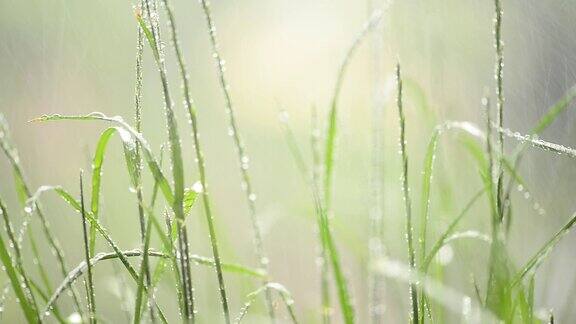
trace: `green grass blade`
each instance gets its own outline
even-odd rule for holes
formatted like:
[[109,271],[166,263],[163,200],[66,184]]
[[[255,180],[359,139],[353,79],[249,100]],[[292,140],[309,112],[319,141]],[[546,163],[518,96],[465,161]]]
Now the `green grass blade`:
[[[256,211],[256,197],[251,178],[249,174],[249,157],[247,153],[246,147],[242,140],[239,125],[229,89],[229,85],[225,75],[225,62],[221,56],[219,49],[216,32],[216,28],[209,4],[209,0],[199,0],[206,21],[211,48],[213,57],[216,63],[218,80],[225,100],[229,128],[232,134],[232,139],[236,150],[240,174],[248,209],[253,236],[253,241],[256,255],[261,268],[268,269],[269,260],[265,253],[261,230]],[[225,316],[226,323],[230,323],[230,315],[224,291],[223,281],[221,278],[221,271],[218,265],[219,261],[215,253],[215,259],[217,263],[216,269],[219,276],[220,287]],[[271,321],[274,322],[275,315],[270,292],[267,288],[265,293],[267,310]],[[209,219],[210,238],[215,241],[212,245],[214,247],[216,242],[214,238],[213,227],[212,223]],[[206,196],[204,205],[207,206],[207,196]]]
[[[139,160],[136,154],[136,143],[133,137],[127,131],[120,127],[110,127],[103,131],[97,144],[96,149],[92,163],[92,182],[91,205],[91,212],[97,220],[98,219],[102,176],[102,168],[107,148],[109,141],[114,134],[118,133],[122,141],[124,150],[126,164],[133,186],[136,184],[139,172],[135,162]],[[92,256],[94,252],[96,233],[95,229],[91,228],[90,231],[90,252]]]
[[552,124],[570,105],[576,98],[576,86],[573,86],[566,92],[564,96],[553,105],[540,119],[535,127],[531,130],[530,134],[540,134]]
[[87,121],[102,121],[116,124],[129,133],[138,143],[142,149],[143,156],[154,178],[162,192],[167,203],[171,205],[174,203],[174,195],[171,188],[158,163],[154,156],[146,139],[118,116],[114,117],[110,117],[98,112],[94,112],[86,115],[62,115],[58,114],[48,115],[44,115],[38,118],[31,120],[31,122],[62,121],[66,120]]
[[551,251],[558,243],[570,230],[576,222],[576,213],[572,215],[572,216],[558,232],[541,247],[536,254],[532,256],[529,260],[514,277],[511,284],[513,287],[521,283],[522,280],[529,274],[536,271],[540,264],[544,261],[547,256]]
[[432,247],[430,252],[426,256],[419,269],[425,274],[426,274],[431,263],[434,258],[443,245],[444,246],[446,242],[453,233],[460,222],[468,213],[473,206],[484,193],[485,193],[486,189],[485,188],[478,191],[468,202],[463,209],[458,215],[450,224],[446,230],[442,233],[440,237],[435,243]]
[[354,54],[366,36],[382,19],[382,12],[376,9],[361,30],[354,39],[347,51],[339,67],[335,84],[331,99],[330,108],[327,119],[327,126],[325,138],[324,159],[324,193],[325,207],[330,213],[331,207],[331,192],[334,164],[335,146],[338,124],[337,126],[338,105],[338,101],[347,68],[349,65]]
[[293,305],[294,301],[292,296],[290,292],[282,285],[274,282],[270,282],[262,287],[254,291],[247,295],[247,302],[245,302],[239,314],[235,319],[235,323],[239,324],[244,318],[247,314],[250,308],[258,295],[272,290],[278,293],[285,305],[287,309],[290,319],[293,324],[298,324],[298,322]]
[[86,221],[86,212],[84,200],[83,177],[82,170],[80,176],[80,199],[82,222],[85,261],[87,265],[88,275],[88,279],[86,285],[88,290],[87,293],[88,306],[89,314],[89,323],[94,324],[97,322],[96,317],[95,288],[93,280],[92,268],[90,262],[90,256],[91,256],[89,244],[87,224]]
[[[10,256],[3,239],[0,236],[0,260],[5,268],[5,272],[9,278],[12,288],[14,291],[28,323],[38,323],[38,313],[32,301],[32,293],[26,285],[23,288],[19,279],[19,275]],[[0,210],[5,217],[8,217],[5,205],[0,197]]]
[[418,239],[419,243],[420,261],[421,263],[424,259],[426,254],[427,225],[430,214],[430,208],[431,200],[430,196],[431,192],[431,186],[434,163],[438,141],[440,133],[440,129],[436,127],[431,137],[429,142],[424,160],[424,166],[422,174],[423,181],[422,182],[421,207],[420,224],[420,230]]
[[[400,65],[397,63],[396,67],[397,93],[397,105],[399,116],[400,134],[399,139],[399,143],[402,160],[402,187],[403,197],[405,204],[406,226],[406,233],[408,252],[409,265],[412,270],[416,269],[416,252],[414,248],[413,237],[413,230],[411,208],[411,202],[409,193],[408,172],[408,157],[406,147],[405,128],[405,118],[402,101],[402,82]],[[410,284],[410,300],[412,309],[410,318],[412,323],[418,323],[420,318],[419,315],[419,311],[417,291],[417,286],[414,284]]]
[[152,225],[151,223],[153,218],[149,217],[146,225],[146,229],[144,242],[143,255],[140,267],[140,277],[138,283],[134,314],[134,324],[140,323],[141,319],[141,312],[143,300],[143,296],[146,274],[149,273],[148,268],[149,265],[148,260],[148,253],[150,245],[151,233]]

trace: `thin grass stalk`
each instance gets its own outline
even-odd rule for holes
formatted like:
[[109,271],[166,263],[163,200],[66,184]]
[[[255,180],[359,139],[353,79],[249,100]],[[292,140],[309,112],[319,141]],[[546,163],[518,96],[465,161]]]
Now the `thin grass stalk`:
[[[409,267],[414,272],[416,268],[416,254],[413,241],[413,231],[411,205],[408,178],[408,159],[406,147],[405,127],[405,118],[402,99],[402,81],[400,64],[396,64],[397,96],[396,100],[399,116],[400,134],[399,141],[400,151],[402,159],[402,186],[403,198],[405,203],[406,223],[406,236],[408,248]],[[412,310],[411,315],[411,322],[417,324],[419,321],[419,312],[417,290],[417,285],[413,283],[410,283],[410,301]]]
[[[29,303],[32,311],[36,313],[38,312],[38,305],[34,295],[32,292],[30,280],[24,268],[22,258],[19,242],[17,241],[12,228],[7,209],[2,199],[0,199],[0,214],[2,214],[8,238],[10,242],[10,246],[14,249],[15,259],[15,268],[22,280],[22,287],[25,294],[26,299],[27,299],[26,303]],[[25,301],[21,301],[22,304]]]
[[[372,91],[371,128],[372,160],[370,180],[371,188],[371,209],[369,213],[370,223],[368,243],[369,257],[368,264],[372,265],[384,256],[384,227],[383,223],[384,215],[384,132],[383,126],[384,118],[384,23],[378,23],[372,35],[372,69],[373,73],[372,80]],[[369,303],[368,307],[371,323],[375,324],[384,322],[384,316],[385,306],[384,301],[385,279],[383,275],[373,267],[369,266],[368,275]],[[381,1],[369,0],[370,11],[375,10],[377,5]]]
[[[178,239],[179,251],[181,256],[180,263],[184,286],[184,298],[186,302],[185,314],[186,320],[194,322],[195,315],[192,282],[185,222],[185,216],[183,210],[184,180],[184,172],[180,140],[178,132],[177,124],[173,109],[173,103],[170,96],[164,61],[164,56],[161,43],[160,32],[158,24],[153,17],[157,17],[157,12],[155,9],[155,2],[153,2],[154,10],[152,12],[150,1],[146,0],[145,4],[147,16],[151,27],[151,38],[148,39],[153,52],[159,72],[162,85],[162,89],[164,97],[164,108],[166,116],[166,126],[168,130],[172,164],[172,168],[174,184],[174,202],[172,206],[176,219],[176,225],[178,229]],[[145,28],[144,23],[140,27]]]
[[[253,240],[256,252],[256,256],[261,267],[267,271],[269,267],[269,260],[265,253],[261,230],[258,218],[256,212],[256,197],[248,171],[249,167],[249,157],[247,154],[245,146],[241,138],[239,127],[229,90],[229,85],[225,76],[225,62],[222,58],[218,47],[218,43],[216,33],[216,29],[210,8],[210,4],[208,0],[200,0],[203,12],[206,20],[210,42],[212,49],[213,56],[216,62],[218,78],[224,97],[227,111],[230,131],[236,149],[239,162],[242,185],[246,197],[253,234]],[[275,320],[275,316],[271,292],[267,287],[265,294],[265,299],[269,317],[273,323]]]
[[[143,76],[143,59],[144,37],[142,28],[138,25],[137,30],[136,67],[135,86],[135,95],[134,99],[135,109],[135,128],[137,132],[142,133],[142,98]],[[139,146],[136,146],[136,156],[137,164],[135,181],[136,179],[135,187],[138,204],[138,211],[140,230],[141,244],[145,246],[146,234],[146,222],[144,214],[142,182],[141,172],[143,168],[143,161],[140,152]],[[144,254],[142,267],[146,270],[143,275],[145,277],[146,283],[150,288],[151,284],[151,275],[147,255]],[[155,323],[155,316],[153,307],[149,307],[150,317],[152,323]],[[143,8],[143,0],[138,5],[139,11]]]
[[[13,261],[10,255],[2,237],[0,237],[0,260],[4,268],[4,272],[7,276],[18,300],[18,302],[23,312],[28,323],[35,323],[39,322],[39,314],[37,309],[32,301],[31,296],[32,293],[26,285],[22,285],[19,280],[20,276],[17,269],[14,266]],[[4,214],[8,214],[4,203],[0,196],[0,211]]]
[[[323,206],[319,186],[319,165],[312,165],[317,170],[313,172],[312,182],[308,177],[308,170],[302,156],[293,134],[287,122],[283,117],[283,130],[290,152],[294,159],[303,177],[310,186],[313,198],[315,211],[317,218],[320,244],[322,249],[322,256],[327,264],[321,264],[321,269],[322,319],[324,323],[331,321],[330,291],[328,281],[328,262],[329,260],[334,270],[334,276],[343,317],[345,324],[354,323],[354,310],[350,301],[346,281],[341,268],[339,259],[339,255],[332,237],[329,226],[327,213]],[[318,163],[320,155],[318,136],[313,134],[312,143],[312,148],[315,162],[313,164]]]
[[[30,292],[30,301],[34,308],[38,309],[37,302],[31,288],[31,282],[24,268],[21,250],[20,244],[17,240],[12,227],[8,214],[6,207],[3,203],[0,202],[0,209],[4,222],[5,227],[10,245],[13,248],[15,257],[14,258],[16,262],[15,263],[16,268],[20,275],[25,289]],[[46,274],[43,268],[42,269],[41,274]],[[33,235],[28,235],[32,239]]]
[[94,324],[97,322],[96,317],[96,308],[94,286],[93,278],[92,269],[90,262],[90,257],[88,234],[86,219],[86,213],[84,201],[83,180],[83,173],[81,170],[80,175],[80,199],[82,222],[84,249],[85,258],[87,265],[88,276],[87,281],[87,298],[88,302],[89,318],[89,323]]
[[[321,292],[322,314],[322,320],[324,324],[329,324],[331,321],[332,312],[329,279],[329,273],[327,253],[327,248],[325,242],[322,238],[322,228],[320,223],[318,220],[318,227],[320,247],[320,266]],[[313,190],[317,190],[320,188],[321,176],[321,161],[320,134],[320,121],[318,117],[318,111],[316,106],[312,106],[311,111],[311,118],[312,130],[310,138],[312,154],[312,176]],[[317,213],[316,218],[320,220],[321,215]],[[316,192],[316,196],[321,193]]]
[[[171,8],[167,0],[162,0],[169,20],[172,42],[176,56],[180,74],[182,80],[184,101],[192,129],[193,145],[197,164],[200,178],[200,182],[202,189],[201,193],[202,197],[204,212],[207,221],[209,232],[211,247],[215,262],[215,267],[218,280],[221,297],[227,323],[230,321],[228,308],[226,291],[216,233],[215,225],[210,203],[207,180],[206,179],[205,163],[199,138],[199,130],[197,114],[190,92],[189,78],[179,41],[177,31],[175,17]],[[261,239],[258,244],[261,248]],[[263,257],[263,253],[259,256]]]
[[[32,193],[25,177],[23,169],[20,163],[18,152],[9,142],[9,133],[7,123],[2,115],[0,115],[0,147],[7,158],[13,170],[14,176],[17,182],[21,188],[19,188],[19,194],[22,204],[25,205],[25,200],[31,198]],[[43,210],[39,204],[35,204],[34,208],[41,222],[43,233],[47,240],[52,253],[55,254],[59,269],[64,277],[67,273],[67,267],[63,250],[51,229],[48,221]],[[71,291],[75,309],[81,313],[82,307],[76,289],[71,286]],[[26,233],[28,222],[24,221],[16,241],[21,242],[23,237]]]
[[[494,28],[494,32],[496,56],[495,76],[496,82],[497,108],[497,117],[496,122],[499,128],[503,128],[504,103],[503,82],[503,69],[504,65],[503,58],[503,45],[501,29],[502,25],[502,16],[503,12],[501,4],[501,0],[494,0],[495,11]],[[503,170],[501,162],[498,162],[497,193],[497,202],[500,221],[502,220],[504,210],[503,191]],[[499,133],[497,137],[497,147],[499,156],[504,156],[504,139],[503,134]]]

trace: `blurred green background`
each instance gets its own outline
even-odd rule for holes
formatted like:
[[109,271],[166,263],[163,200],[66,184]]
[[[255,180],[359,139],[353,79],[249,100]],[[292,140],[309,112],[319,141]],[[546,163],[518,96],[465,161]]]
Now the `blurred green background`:
[[[294,295],[299,316],[304,323],[319,322],[319,276],[316,263],[317,245],[311,193],[299,174],[282,136],[277,111],[286,109],[300,146],[309,162],[310,107],[317,106],[324,122],[338,67],[348,47],[370,13],[369,6],[381,7],[383,3],[356,1],[215,0],[212,8],[242,135],[250,157],[250,166],[272,279],[286,285]],[[374,69],[373,37],[363,44],[351,64],[342,90],[336,163],[334,230],[361,324],[367,321],[367,235],[369,231],[371,148],[371,111],[375,78],[388,88],[384,124],[385,158],[385,243],[389,256],[406,261],[402,200],[400,194],[397,116],[393,99],[393,67],[398,59],[402,64],[406,81],[406,102],[411,191],[416,211],[420,211],[421,172],[424,152],[434,124],[448,120],[467,120],[484,125],[479,101],[487,89],[494,98],[493,2],[484,0],[411,0],[392,2],[384,17],[383,50],[378,54],[384,69]],[[131,1],[0,0],[0,110],[9,122],[29,180],[33,187],[58,184],[77,194],[79,169],[90,170],[95,143],[105,124],[72,122],[32,124],[26,122],[45,113],[82,114],[97,111],[133,120],[136,25]],[[567,0],[505,0],[504,12],[506,127],[526,134],[538,118],[576,82],[576,2]],[[227,118],[206,31],[206,25],[197,1],[172,1],[198,112],[210,188],[224,261],[256,266],[247,208],[241,188],[235,151],[227,132]],[[531,197],[526,199],[523,192],[514,195],[515,214],[510,243],[511,255],[519,266],[566,221],[576,207],[573,197],[576,169],[568,157],[530,149],[522,168]],[[451,133],[441,138],[433,185],[430,238],[434,238],[482,185],[475,164],[461,144],[461,137]],[[105,159],[101,217],[114,238],[125,249],[140,247],[135,194],[130,193],[120,143],[115,140]],[[561,323],[576,319],[576,312],[559,310],[574,308],[574,299],[567,299],[574,281],[574,237],[568,235],[537,274],[537,304],[544,309],[556,309]],[[483,283],[487,250],[480,242],[468,240],[453,245],[454,260],[445,267],[446,284],[465,293],[472,293],[471,273]],[[148,47],[145,51],[143,133],[157,153],[166,136],[159,80]],[[80,218],[52,195],[43,200],[50,221],[67,254],[70,266],[82,261]],[[119,282],[110,261],[95,269],[98,309],[108,322],[127,322],[118,298]],[[193,268],[200,323],[211,323],[221,318],[215,277],[210,269],[199,265]],[[198,179],[172,48],[166,43],[167,65],[185,152],[187,187]],[[390,281],[386,290],[387,315],[391,323],[405,322],[407,315],[407,286]],[[574,147],[576,112],[569,111],[542,135],[544,139]],[[188,226],[194,253],[211,256],[206,225],[199,207],[195,209]],[[227,273],[232,310],[236,313],[258,283],[251,279]],[[0,158],[0,193],[7,201],[14,220],[24,217],[13,189],[11,171],[5,158]],[[460,228],[488,232],[489,216],[484,199]],[[156,294],[173,320],[177,311],[172,282],[166,280]],[[15,299],[11,293],[0,318],[5,324],[22,320]],[[48,266],[55,283],[62,279],[47,248],[41,261]],[[258,305],[247,320],[252,323],[266,319],[262,305]],[[72,311],[71,301],[67,296],[61,302],[66,314]],[[532,207],[535,201],[546,210],[541,216]],[[40,237],[39,223],[34,219],[31,229]],[[151,179],[146,178],[145,195],[150,195]],[[134,292],[130,279],[123,274],[123,279]],[[109,250],[102,241],[97,250]],[[508,149],[518,143],[507,139]]]

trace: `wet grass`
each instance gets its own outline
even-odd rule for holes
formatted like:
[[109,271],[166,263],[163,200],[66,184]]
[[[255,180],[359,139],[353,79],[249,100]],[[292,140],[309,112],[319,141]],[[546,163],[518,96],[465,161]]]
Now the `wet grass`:
[[[136,8],[137,44],[133,126],[119,117],[110,117],[98,112],[85,115],[45,115],[34,119],[34,123],[55,122],[97,122],[111,124],[98,138],[92,161],[89,194],[85,194],[84,176],[80,175],[80,194],[78,199],[62,186],[40,186],[34,193],[27,182],[6,121],[0,115],[0,145],[14,175],[14,187],[22,205],[12,208],[24,212],[25,217],[17,227],[13,224],[17,219],[0,197],[0,210],[5,232],[0,238],[0,257],[9,287],[2,300],[13,294],[26,322],[68,322],[61,306],[68,291],[76,315],[88,323],[105,322],[107,310],[96,306],[100,293],[98,280],[94,273],[103,261],[118,262],[133,281],[135,299],[129,314],[131,322],[247,322],[249,312],[265,312],[265,321],[299,323],[302,316],[289,287],[275,281],[270,269],[258,218],[255,189],[249,166],[249,160],[225,73],[225,64],[219,51],[213,14],[208,1],[200,0],[200,7],[206,21],[218,79],[224,100],[248,211],[257,267],[225,262],[221,255],[213,204],[223,203],[211,200],[208,177],[199,134],[201,110],[194,104],[189,76],[178,34],[175,12],[170,3],[144,0]],[[539,135],[565,113],[576,97],[573,87],[545,113],[529,134],[521,134],[505,127],[503,3],[494,0],[495,110],[488,94],[479,107],[486,124],[482,128],[466,121],[445,121],[432,129],[422,164],[420,196],[416,200],[419,213],[414,213],[410,178],[415,168],[407,140],[415,121],[408,120],[404,79],[400,65],[396,66],[396,110],[398,121],[400,157],[400,190],[404,205],[396,216],[402,219],[408,262],[393,259],[384,249],[388,238],[383,236],[384,217],[393,217],[383,213],[381,173],[385,128],[373,122],[373,202],[376,206],[367,240],[368,306],[357,303],[347,274],[354,267],[341,252],[343,240],[333,223],[338,211],[334,199],[337,141],[341,134],[339,97],[344,88],[346,69],[368,33],[378,29],[384,13],[376,9],[353,40],[337,70],[334,88],[324,119],[319,109],[312,107],[309,155],[300,145],[290,126],[286,111],[279,112],[286,143],[309,192],[317,232],[319,296],[313,322],[357,324],[367,317],[375,324],[388,318],[385,309],[391,296],[384,283],[396,282],[408,292],[408,317],[412,323],[441,323],[455,319],[469,323],[534,323],[552,321],[554,314],[543,317],[536,313],[535,289],[537,269],[576,223],[576,215],[572,215],[525,263],[517,265],[510,256],[508,238],[513,216],[511,191],[516,183],[526,187],[519,168],[524,152],[531,147],[576,158],[576,149],[541,139]],[[133,212],[139,224],[140,247],[133,250],[123,250],[100,221],[102,172],[109,142],[117,134],[124,150],[123,161],[109,161],[124,165],[138,202]],[[439,145],[445,145],[442,134],[454,131],[475,163],[482,185],[471,197],[458,203],[460,210],[446,225],[437,218],[431,205],[435,195],[433,180]],[[148,143],[142,123],[142,93],[144,57],[149,54],[153,57],[161,86],[158,92],[163,98],[171,180],[167,178],[162,166],[162,153],[158,159]],[[480,240],[488,258],[485,272],[487,279],[485,285],[475,280],[469,288],[451,288],[443,273],[442,250],[462,239]],[[57,216],[45,212],[40,203],[46,193],[55,194],[77,217],[82,226],[83,260],[72,270],[49,224],[49,218]],[[191,188],[186,188],[191,167],[184,163],[179,124],[167,74],[166,56],[161,35],[161,11],[165,13],[169,35],[182,87],[183,107],[191,126],[194,158],[198,176]],[[206,298],[194,289],[193,268],[198,265],[213,269],[223,317],[210,319],[198,306],[197,299]],[[199,200],[202,205],[212,256],[206,257],[194,254],[188,238],[187,218]],[[257,285],[240,303],[241,307],[235,311],[224,275],[236,275]],[[484,201],[487,215],[490,225],[488,230],[461,230],[463,220],[470,216],[472,208]],[[163,279],[172,281],[179,314],[169,314],[164,309],[169,302],[154,295]],[[32,215],[37,215],[44,235],[41,243],[29,231]],[[55,260],[44,260],[37,247],[45,241],[54,252]],[[150,199],[144,196],[143,178],[149,174],[154,182]],[[47,262],[56,262],[62,277],[54,279],[47,270]],[[103,240],[113,252],[96,252],[98,238]],[[157,201],[167,206],[160,220],[154,207]],[[519,142],[509,154],[506,150],[505,140]],[[23,253],[24,237],[29,237],[30,255]],[[80,278],[84,279],[85,291],[81,294],[75,288]],[[264,301],[265,311],[255,308],[258,300]],[[11,188],[7,182],[1,182],[4,191]],[[137,267],[130,262],[130,257],[140,261]],[[28,258],[34,258],[33,267],[28,265]],[[475,291],[470,297],[461,291]],[[372,117],[384,116],[377,110]],[[172,279],[163,278],[170,271]]]

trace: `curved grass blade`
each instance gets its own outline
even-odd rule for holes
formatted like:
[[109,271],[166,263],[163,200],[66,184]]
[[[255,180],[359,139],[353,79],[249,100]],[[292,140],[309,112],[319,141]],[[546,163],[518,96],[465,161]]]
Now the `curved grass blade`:
[[[47,305],[49,306],[53,305],[68,288],[73,283],[87,271],[87,265],[84,260],[68,274],[65,279],[55,290],[52,295],[48,300]],[[262,278],[266,275],[261,271],[245,267],[241,265],[233,264],[224,264],[224,269],[232,273]],[[101,261],[120,259],[116,252],[112,252],[108,253],[97,253],[89,260],[93,268]],[[213,259],[197,255],[191,255],[191,260],[205,266],[214,266],[214,262]],[[138,249],[122,251],[122,253],[126,258],[133,257],[140,257],[143,255],[142,251]],[[147,254],[151,257],[155,257],[163,259],[169,258],[169,255],[158,251],[149,250]]]
[[[124,129],[120,127],[110,127],[103,131],[99,139],[94,156],[92,164],[92,182],[91,205],[91,212],[97,220],[98,219],[101,186],[102,168],[106,151],[109,141],[114,134],[118,133],[122,141],[127,169],[129,173],[132,184],[133,185],[138,181],[139,173],[135,163],[140,159],[136,154],[136,143],[133,137]],[[90,228],[90,241],[89,245],[90,249],[90,254],[93,255],[95,247],[95,242],[96,232],[94,228]]]
[[576,149],[559,144],[554,143],[542,140],[536,137],[528,135],[523,135],[517,132],[513,132],[512,130],[508,129],[498,128],[498,132],[507,136],[515,139],[521,142],[528,143],[537,148],[538,148],[556,153],[561,154],[567,155],[572,158],[576,158]]
[[32,122],[61,121],[66,120],[89,121],[103,121],[116,124],[129,133],[138,143],[143,150],[143,156],[154,178],[162,192],[168,204],[174,204],[174,195],[171,188],[151,150],[149,145],[145,138],[124,121],[121,117],[117,116],[113,117],[109,117],[99,112],[95,112],[85,115],[62,115],[58,114],[48,115],[44,115],[30,121]]
[[247,295],[248,301],[245,303],[235,321],[236,324],[240,323],[246,315],[258,295],[266,291],[272,290],[278,293],[281,298],[286,306],[288,312],[291,320],[293,324],[298,324],[298,321],[296,317],[294,308],[293,307],[294,301],[290,292],[282,285],[274,282],[270,282],[265,285]]
[[440,237],[435,243],[432,247],[430,252],[427,254],[420,267],[420,271],[425,274],[426,274],[431,263],[434,258],[443,245],[444,246],[449,238],[454,232],[456,228],[460,222],[468,213],[472,207],[485,192],[486,188],[480,190],[472,197],[459,214],[450,224],[446,230],[442,233]]
[[337,130],[338,101],[346,70],[349,65],[354,54],[366,36],[381,20],[383,15],[380,10],[375,10],[369,19],[354,39],[347,51],[339,67],[335,84],[332,94],[330,108],[327,120],[328,124],[326,129],[324,165],[324,193],[325,207],[330,213],[331,207],[331,190],[333,174],[334,162],[335,145]]
[[575,212],[568,221],[551,239],[544,244],[534,256],[529,259],[529,260],[514,277],[511,282],[511,286],[513,287],[521,283],[528,273],[535,272],[538,267],[545,259],[550,252],[563,237],[569,232],[572,227],[576,222],[576,214]]

